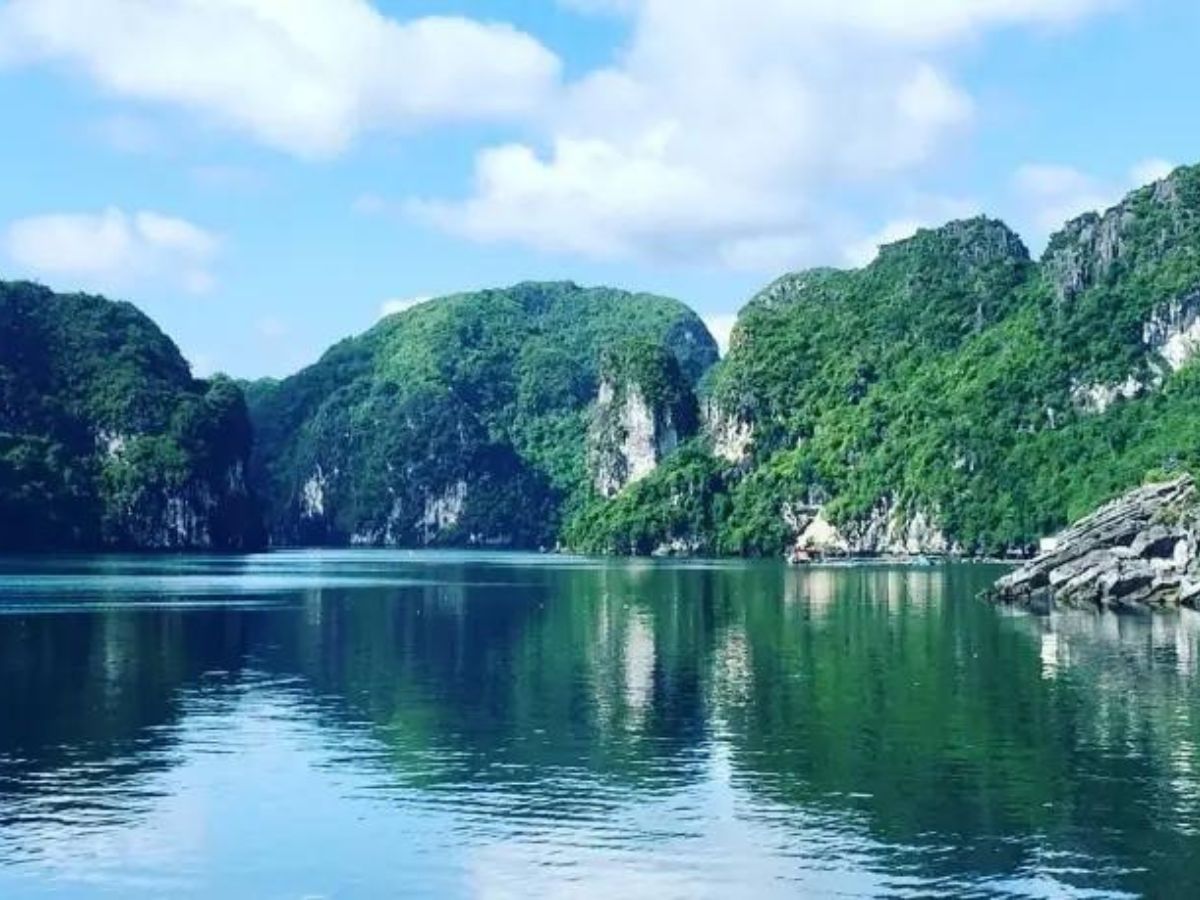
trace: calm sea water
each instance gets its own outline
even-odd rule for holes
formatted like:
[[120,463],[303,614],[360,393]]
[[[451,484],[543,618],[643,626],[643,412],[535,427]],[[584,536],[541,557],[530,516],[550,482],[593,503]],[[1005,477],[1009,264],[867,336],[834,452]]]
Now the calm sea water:
[[0,897],[183,897],[696,898],[829,896],[1200,896],[1200,617],[1062,616],[1047,620],[995,610],[974,597],[998,572],[987,567],[790,569],[774,564],[602,562],[531,556],[366,552],[280,554],[248,558],[45,558],[0,560]]

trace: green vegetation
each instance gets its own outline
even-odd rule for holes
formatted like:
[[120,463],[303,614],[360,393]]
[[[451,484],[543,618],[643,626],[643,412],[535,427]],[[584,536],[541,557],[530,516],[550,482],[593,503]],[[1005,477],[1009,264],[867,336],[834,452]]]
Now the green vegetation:
[[699,426],[699,411],[696,399],[696,381],[685,374],[670,350],[643,337],[603,349],[600,368],[601,378],[611,386],[614,392],[614,406],[620,406],[627,390],[635,387],[645,404],[669,420],[681,434],[693,435]]
[[59,295],[31,283],[0,283],[0,549],[182,548],[249,549],[260,545],[263,537],[257,506],[241,479],[252,440],[242,392],[228,378],[196,381],[175,345],[133,306],[87,295]]
[[582,552],[619,555],[648,555],[663,545],[678,552],[711,555],[719,551],[713,537],[726,518],[727,508],[725,467],[695,442],[691,442],[667,459],[651,476],[633,484],[610,501],[595,499],[584,507],[567,525],[564,537],[568,545]]
[[[740,315],[729,357],[717,366],[714,342],[697,316],[674,300],[564,283],[526,285],[430,300],[330,349],[318,363],[285,380],[236,386],[224,378],[196,382],[175,346],[133,307],[87,296],[59,296],[29,283],[0,285],[0,547],[248,547],[259,542],[255,504],[241,477],[253,442],[248,480],[267,503],[269,532],[279,544],[331,544],[569,546],[595,552],[783,553],[815,507],[865,549],[892,525],[921,520],[966,554],[1017,552],[1151,474],[1200,468],[1200,377],[1187,336],[1200,329],[1200,167],[1132,193],[1118,208],[1069,223],[1036,262],[1006,225],[983,218],[946,225],[885,248],[871,265],[856,271],[818,270],[784,276],[756,296]],[[632,385],[653,410],[654,447],[628,448],[623,400]],[[634,454],[642,467],[682,445],[651,474],[605,501],[592,485],[597,471],[617,490]],[[751,436],[745,457],[726,462],[731,433]],[[613,394],[607,412],[594,408],[603,375]],[[699,394],[712,426],[700,437]]]
[[639,341],[669,349],[686,381],[694,384],[716,360],[716,345],[698,318],[680,303],[663,298],[554,282],[435,299],[384,320],[366,334],[337,344],[316,364],[286,380],[250,385],[248,395],[257,438],[253,472],[269,501],[271,533],[279,543],[451,544],[480,543],[531,547],[556,543],[564,510],[576,509],[587,499],[586,442],[590,405],[597,395],[601,354]]
[[[1038,539],[1155,472],[1200,468],[1200,374],[1191,363],[1173,372],[1146,323],[1179,329],[1200,318],[1200,167],[1136,192],[1104,216],[1085,215],[1054,237],[1040,263],[1032,261],[1017,237],[1000,223],[982,218],[945,226],[883,249],[877,261],[859,271],[822,270],[786,276],[763,291],[741,312],[729,355],[711,377],[711,402],[719,422],[748,423],[754,431],[750,455],[739,467],[690,457],[679,464],[719,496],[705,497],[687,491],[684,506],[707,514],[682,517],[654,508],[664,500],[676,505],[680,467],[668,465],[602,509],[588,509],[568,531],[579,547],[644,549],[677,541],[682,520],[696,525],[689,542],[724,553],[778,554],[795,535],[785,513],[793,505],[824,504],[827,516],[840,525],[863,523],[881,508],[929,515],[965,553],[996,553],[1029,548]],[[1115,388],[1132,383],[1138,397],[1121,398]]]

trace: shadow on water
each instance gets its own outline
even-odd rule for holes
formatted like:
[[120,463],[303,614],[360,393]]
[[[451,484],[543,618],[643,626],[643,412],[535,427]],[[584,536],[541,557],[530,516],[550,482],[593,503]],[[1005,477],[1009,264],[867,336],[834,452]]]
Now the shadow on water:
[[[996,572],[985,567],[790,569],[772,564],[661,564],[459,554],[328,553],[233,559],[6,561],[0,575],[0,863],[35,864],[60,837],[147,824],[201,753],[238,755],[238,730],[249,728],[270,766],[300,740],[318,771],[341,780],[325,804],[367,798],[380,822],[400,808],[448,818],[444,860],[423,858],[422,883],[462,896],[484,893],[454,870],[463,846],[501,843],[523,871],[555,863],[585,879],[602,870],[597,852],[651,872],[631,892],[699,893],[706,866],[736,887],[756,865],[770,896],[797,886],[855,894],[1044,895],[1067,889],[1171,895],[1200,882],[1200,702],[1195,685],[1200,619],[1189,613],[1151,618],[1064,614],[1045,620],[1002,612],[974,599]],[[202,854],[195,878],[212,888],[215,868],[245,864]]]

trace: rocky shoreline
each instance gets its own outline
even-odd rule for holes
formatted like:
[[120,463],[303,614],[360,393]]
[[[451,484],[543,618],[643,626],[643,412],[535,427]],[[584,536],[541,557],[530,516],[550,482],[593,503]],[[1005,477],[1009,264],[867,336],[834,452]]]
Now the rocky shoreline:
[[1031,561],[1000,579],[986,595],[991,601],[1042,612],[1058,606],[1115,610],[1153,609],[1200,606],[1200,559],[1197,555],[1200,538],[1200,499],[1192,476],[1182,476],[1170,481],[1146,485],[1110,502],[1048,542],[1050,548]]

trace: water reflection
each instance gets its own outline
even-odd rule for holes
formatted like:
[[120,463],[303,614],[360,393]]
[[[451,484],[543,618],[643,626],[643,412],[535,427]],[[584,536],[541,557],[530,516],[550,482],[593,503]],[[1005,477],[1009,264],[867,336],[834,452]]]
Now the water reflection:
[[797,893],[1042,896],[1066,890],[1184,895],[1200,878],[1200,701],[1195,688],[1200,615],[1141,618],[1069,614],[1042,619],[1006,614],[974,600],[994,572],[976,567],[791,569],[773,565],[631,564],[505,556],[344,553],[279,555],[241,560],[11,560],[0,572],[0,894],[295,896],[408,891],[441,896],[793,896]]

